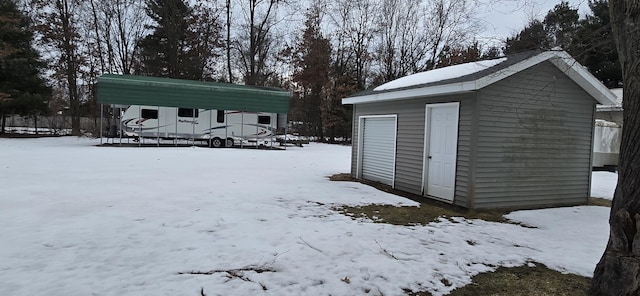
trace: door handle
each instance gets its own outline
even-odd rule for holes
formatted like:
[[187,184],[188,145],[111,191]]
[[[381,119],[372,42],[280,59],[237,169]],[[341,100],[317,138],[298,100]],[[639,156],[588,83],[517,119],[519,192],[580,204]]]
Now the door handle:
[[428,159],[432,159],[432,156],[428,156]]

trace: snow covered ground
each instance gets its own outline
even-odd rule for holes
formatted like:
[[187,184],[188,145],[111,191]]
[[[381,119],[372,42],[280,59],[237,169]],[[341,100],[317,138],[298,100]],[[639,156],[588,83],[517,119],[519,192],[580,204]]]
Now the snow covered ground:
[[[191,148],[139,148],[95,147],[96,140],[66,137],[35,139],[0,139],[0,295],[199,295],[201,288],[206,295],[402,295],[403,289],[431,291],[435,295],[445,294],[453,289],[470,283],[473,275],[503,266],[514,266],[536,261],[562,272],[590,276],[606,244],[608,208],[587,206],[512,212],[508,218],[536,228],[459,218],[413,227],[378,224],[362,219],[356,221],[332,210],[335,205],[381,203],[415,206],[412,201],[382,192],[358,183],[329,181],[326,176],[349,171],[350,147],[313,144],[281,151]],[[613,179],[596,172],[593,191],[608,192]]]
[[594,197],[602,198],[611,200],[613,197],[617,182],[618,177],[617,173],[605,171],[596,171],[592,173],[591,196]]

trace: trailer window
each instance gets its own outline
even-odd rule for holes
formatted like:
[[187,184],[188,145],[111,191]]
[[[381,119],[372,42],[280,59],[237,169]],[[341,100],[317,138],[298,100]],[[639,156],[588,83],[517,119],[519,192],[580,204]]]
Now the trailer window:
[[150,119],[158,119],[158,110],[148,109],[141,109],[141,118]]
[[223,123],[225,118],[224,119],[225,115],[225,111],[223,110],[217,110],[217,122],[219,123]]
[[258,123],[261,124],[270,124],[271,122],[271,117],[269,116],[258,116]]
[[198,117],[198,109],[194,109],[178,108],[178,117]]

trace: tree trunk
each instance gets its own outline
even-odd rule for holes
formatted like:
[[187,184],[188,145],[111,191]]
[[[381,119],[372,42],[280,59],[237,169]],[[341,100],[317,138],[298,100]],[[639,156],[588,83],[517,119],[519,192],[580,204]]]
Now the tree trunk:
[[66,76],[71,113],[72,135],[79,136],[80,134],[80,105],[77,87],[77,60],[75,47],[73,43],[74,33],[72,26],[72,17],[71,6],[75,3],[69,3],[68,0],[59,0],[56,4],[58,10],[63,32],[61,37],[62,41],[62,48],[64,52],[65,62],[65,76]]
[[230,38],[231,30],[231,0],[227,0],[226,3],[226,17],[227,15],[226,24],[226,58],[228,74],[228,81],[229,83],[233,83],[233,77],[231,65],[231,36]]
[[623,114],[624,125],[620,150],[618,181],[612,204],[609,222],[610,226],[610,234],[608,243],[604,253],[594,272],[591,290],[591,295],[640,295],[640,138],[640,101],[640,56],[637,52],[640,47],[640,3],[636,0],[609,0],[612,27],[622,68],[624,85]]

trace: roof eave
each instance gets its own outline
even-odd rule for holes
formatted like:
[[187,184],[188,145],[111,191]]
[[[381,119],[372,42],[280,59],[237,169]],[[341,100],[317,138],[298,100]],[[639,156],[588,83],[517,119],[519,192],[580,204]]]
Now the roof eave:
[[548,60],[557,67],[595,99],[602,105],[616,105],[616,96],[603,84],[594,76],[590,73],[574,59],[564,51],[560,52],[557,52],[555,57]]
[[478,89],[477,81],[472,81],[466,82],[453,83],[444,85],[432,86],[395,91],[375,93],[363,96],[349,97],[343,99],[342,104],[346,105],[350,104],[367,103],[379,102],[402,99],[409,99],[419,97],[428,97],[440,95],[456,94],[474,91]]

